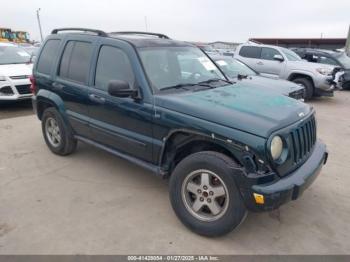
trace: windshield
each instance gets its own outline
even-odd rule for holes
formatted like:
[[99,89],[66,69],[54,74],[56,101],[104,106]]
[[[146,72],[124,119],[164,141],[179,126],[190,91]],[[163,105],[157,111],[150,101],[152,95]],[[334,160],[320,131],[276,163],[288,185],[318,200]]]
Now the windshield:
[[147,75],[154,89],[159,90],[178,85],[195,84],[213,79],[219,79],[226,80],[225,78],[216,66],[200,49],[193,47],[153,47],[151,48],[140,48],[139,53]]
[[0,46],[0,63],[1,65],[8,64],[16,64],[29,63],[30,61],[30,54],[23,49],[16,46]]
[[256,72],[251,69],[243,63],[235,59],[231,58],[217,58],[219,59],[215,59],[216,64],[220,67],[223,72],[230,78],[237,78],[239,74],[240,75],[245,75],[249,76],[253,75],[257,75]]
[[341,54],[341,55],[337,57],[337,58],[341,64],[342,64],[345,69],[350,69],[350,58],[344,53]]
[[283,53],[287,58],[290,61],[300,61],[302,60],[299,55],[298,56],[295,52],[285,48],[280,48]]

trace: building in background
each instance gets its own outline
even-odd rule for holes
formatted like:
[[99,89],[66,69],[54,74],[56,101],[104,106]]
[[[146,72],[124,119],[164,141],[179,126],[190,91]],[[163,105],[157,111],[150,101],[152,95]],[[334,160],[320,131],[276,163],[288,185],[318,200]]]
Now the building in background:
[[215,49],[220,49],[235,50],[236,48],[240,43],[231,42],[215,41],[217,42],[207,43]]
[[248,40],[250,41],[264,44],[281,46],[289,48],[293,47],[314,48],[331,50],[342,49],[346,46],[346,38],[252,38]]

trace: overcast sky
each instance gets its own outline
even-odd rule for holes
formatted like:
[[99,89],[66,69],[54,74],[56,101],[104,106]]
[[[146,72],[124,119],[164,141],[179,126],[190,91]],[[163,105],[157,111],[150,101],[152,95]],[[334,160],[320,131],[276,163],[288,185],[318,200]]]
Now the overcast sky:
[[66,27],[85,27],[101,29],[108,31],[135,30],[146,31],[145,17],[147,17],[149,31],[164,33],[175,39],[194,41],[222,41],[243,42],[252,37],[320,37],[322,32],[323,37],[346,37],[350,21],[350,0],[244,0],[240,1],[228,0],[134,0],[49,0],[11,0],[2,2],[0,13],[0,27],[8,27],[14,30],[21,30],[28,31],[34,39],[39,40],[39,32],[36,17],[36,8],[42,8],[40,13],[44,35],[48,34],[53,28]]

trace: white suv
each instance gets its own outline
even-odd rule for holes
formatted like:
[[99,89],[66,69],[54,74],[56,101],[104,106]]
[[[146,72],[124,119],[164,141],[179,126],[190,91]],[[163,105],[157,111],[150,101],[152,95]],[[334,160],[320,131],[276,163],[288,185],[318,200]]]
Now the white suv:
[[6,101],[13,101],[25,99],[30,99],[32,95],[30,88],[30,76],[32,73],[32,67],[31,58],[30,54],[23,49],[14,44],[8,43],[0,43],[0,103]]
[[332,73],[334,66],[315,64],[317,63],[310,63],[301,59],[297,54],[290,50],[282,47],[268,45],[252,44],[248,43],[240,45],[235,51],[235,58],[243,62],[261,74],[261,75],[275,77],[292,81],[304,87],[306,92],[305,98],[309,99],[314,96],[333,96],[333,88],[331,85],[333,78]]

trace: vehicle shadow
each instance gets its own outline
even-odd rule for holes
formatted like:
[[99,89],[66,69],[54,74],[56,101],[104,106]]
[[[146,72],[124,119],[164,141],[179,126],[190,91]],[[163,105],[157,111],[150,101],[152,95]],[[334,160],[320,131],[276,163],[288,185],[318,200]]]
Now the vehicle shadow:
[[24,101],[10,102],[5,102],[1,101],[0,104],[0,119],[4,119],[22,116],[32,115],[33,113],[32,105],[31,100],[22,100]]

